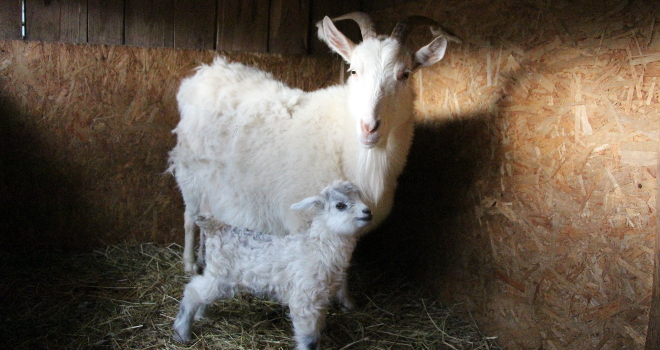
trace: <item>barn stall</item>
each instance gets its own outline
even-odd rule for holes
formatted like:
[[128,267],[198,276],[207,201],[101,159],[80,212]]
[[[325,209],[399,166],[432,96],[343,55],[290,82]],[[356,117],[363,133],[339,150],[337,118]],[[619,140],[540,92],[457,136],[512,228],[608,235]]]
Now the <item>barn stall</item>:
[[[656,23],[658,11],[651,1],[482,1],[357,2],[215,1],[162,1],[28,1],[3,1],[0,13],[0,138],[3,270],[3,293],[19,307],[6,311],[4,340],[12,347],[174,347],[169,329],[185,279],[178,263],[183,233],[181,197],[171,176],[163,174],[168,153],[176,141],[170,132],[179,120],[174,97],[180,80],[220,51],[234,60],[263,68],[291,86],[311,90],[339,82],[345,68],[313,35],[315,20],[360,9],[372,15],[380,32],[387,32],[405,15],[418,14],[434,18],[463,38],[462,45],[451,44],[444,61],[415,74],[417,131],[406,170],[402,176],[392,216],[378,229],[364,238],[355,254],[351,284],[364,308],[353,314],[331,315],[324,344],[342,348],[439,348],[576,349],[658,349],[657,297],[653,296],[656,237],[657,172],[660,45]],[[247,299],[236,306],[226,305],[203,328],[198,348],[219,344],[223,332],[246,348],[286,348],[289,329],[274,306]],[[473,319],[480,328],[461,337],[447,326],[465,329]],[[417,48],[431,38],[421,29],[410,40]],[[359,40],[356,29],[347,24],[340,28]],[[258,338],[264,329],[280,332],[268,339]],[[52,306],[66,299],[74,303],[60,310]],[[246,314],[256,317],[245,321],[231,318]],[[62,329],[57,321],[69,318]]]

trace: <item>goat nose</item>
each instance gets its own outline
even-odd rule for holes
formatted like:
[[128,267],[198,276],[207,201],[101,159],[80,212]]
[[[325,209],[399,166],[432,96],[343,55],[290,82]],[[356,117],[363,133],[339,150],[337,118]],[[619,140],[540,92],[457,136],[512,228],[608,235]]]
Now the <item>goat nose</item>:
[[375,124],[370,132],[374,132],[378,130],[380,126],[381,122],[380,119],[377,119]]
[[371,214],[371,210],[368,208],[364,209],[361,211],[365,214]]
[[379,129],[381,123],[380,120],[376,120],[376,122],[372,125],[368,124],[370,123],[361,122],[361,124],[362,130],[364,134],[371,134],[375,132]]

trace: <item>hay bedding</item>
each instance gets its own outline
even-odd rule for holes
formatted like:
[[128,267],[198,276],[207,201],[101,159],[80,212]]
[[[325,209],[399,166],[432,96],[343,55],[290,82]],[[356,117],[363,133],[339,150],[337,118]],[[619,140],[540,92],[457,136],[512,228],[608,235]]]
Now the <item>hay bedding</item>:
[[[192,326],[198,337],[190,346],[182,347],[171,339],[171,327],[187,277],[182,273],[180,246],[139,245],[113,246],[85,253],[69,254],[61,253],[22,255],[3,255],[0,259],[0,297],[0,349],[180,349],[287,349],[292,347],[291,326],[279,304],[244,296],[228,301],[219,301],[209,310],[208,317]],[[381,276],[367,280],[368,267],[356,266],[350,280],[360,308],[347,314],[331,308],[322,342],[325,349],[499,349],[494,339],[483,335],[471,324],[459,320],[450,308],[444,308],[436,302],[422,297],[422,292],[416,287]]]

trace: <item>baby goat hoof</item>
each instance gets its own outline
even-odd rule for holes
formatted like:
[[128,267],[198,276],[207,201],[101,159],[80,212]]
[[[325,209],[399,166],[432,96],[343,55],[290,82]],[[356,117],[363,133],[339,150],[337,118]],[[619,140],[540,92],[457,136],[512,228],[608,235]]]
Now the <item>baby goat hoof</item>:
[[195,263],[187,263],[187,261],[184,265],[184,272],[187,274],[192,275],[196,275],[201,274],[201,270],[202,271],[199,266]]
[[350,312],[355,310],[356,308],[355,304],[353,303],[341,303],[340,306],[340,310],[343,312]]
[[173,331],[173,339],[177,342],[182,344],[186,344],[190,342],[191,339],[190,338],[189,334],[186,334],[186,332],[178,332],[175,328]]

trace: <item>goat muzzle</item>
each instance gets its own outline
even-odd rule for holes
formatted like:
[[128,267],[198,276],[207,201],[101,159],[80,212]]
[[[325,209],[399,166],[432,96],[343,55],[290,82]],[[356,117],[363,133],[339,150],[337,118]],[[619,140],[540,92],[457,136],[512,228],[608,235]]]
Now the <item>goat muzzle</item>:
[[370,209],[366,208],[368,209],[363,209],[362,212],[365,215],[356,219],[361,222],[362,222],[363,225],[367,225],[368,224],[372,221],[373,217],[373,215]]
[[377,132],[380,127],[381,123],[380,120],[377,120],[373,123],[365,123],[363,120],[361,123],[361,127],[363,134],[368,135]]
[[370,148],[376,145],[380,139],[380,134],[379,132],[381,124],[381,120],[375,120],[374,122],[368,123],[360,120],[361,135],[360,133],[360,140],[363,145]]

